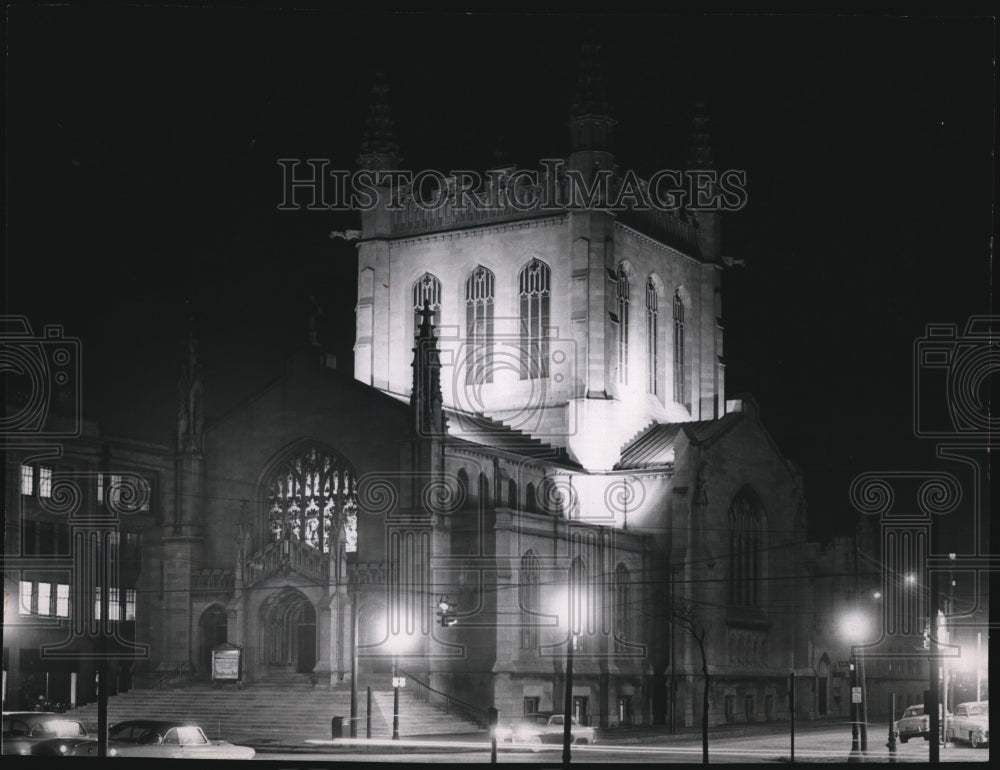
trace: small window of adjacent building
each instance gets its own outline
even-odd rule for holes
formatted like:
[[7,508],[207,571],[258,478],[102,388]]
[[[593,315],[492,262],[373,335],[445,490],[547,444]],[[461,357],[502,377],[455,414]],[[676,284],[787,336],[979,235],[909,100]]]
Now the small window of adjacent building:
[[39,497],[47,498],[51,497],[51,492],[53,469],[48,466],[39,466],[38,493]]
[[109,591],[108,616],[110,620],[119,620],[121,616],[121,610],[119,602],[119,588],[110,588]]
[[58,584],[56,598],[56,617],[69,618],[69,584]]
[[19,602],[19,614],[24,615],[30,615],[32,611],[32,606],[33,584],[29,581],[20,581]]
[[725,695],[725,718],[727,722],[733,722],[735,719],[735,695]]
[[51,614],[51,584],[46,582],[40,582],[38,585],[38,615],[43,616],[47,616]]
[[536,713],[539,711],[540,702],[540,698],[536,696],[523,697],[523,713],[526,715]]
[[32,495],[34,492],[34,467],[27,465],[21,465],[21,495]]
[[94,616],[95,620],[102,620],[101,605],[101,587],[95,587],[95,605]]
[[134,621],[136,618],[136,589],[126,589],[125,594],[126,598],[125,611],[125,621]]

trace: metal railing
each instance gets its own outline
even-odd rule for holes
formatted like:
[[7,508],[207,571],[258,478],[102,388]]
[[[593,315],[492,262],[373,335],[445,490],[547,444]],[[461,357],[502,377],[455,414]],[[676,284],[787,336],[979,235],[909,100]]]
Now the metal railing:
[[429,693],[433,693],[444,698],[446,713],[452,714],[453,710],[461,713],[475,721],[480,728],[485,728],[487,724],[487,714],[485,710],[474,706],[451,695],[443,692],[418,679],[411,674],[400,669],[399,673],[426,690],[425,697],[430,703]]
[[165,674],[150,685],[149,689],[163,689],[167,681],[183,674],[188,665],[188,662],[183,662],[175,668]]

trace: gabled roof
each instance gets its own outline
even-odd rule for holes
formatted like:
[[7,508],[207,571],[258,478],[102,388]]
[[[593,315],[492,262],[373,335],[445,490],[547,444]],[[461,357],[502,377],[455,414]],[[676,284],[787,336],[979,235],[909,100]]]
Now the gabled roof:
[[733,427],[743,416],[738,413],[732,413],[716,420],[697,421],[680,423],[654,423],[623,448],[619,462],[614,466],[614,470],[629,470],[667,467],[672,465],[674,461],[676,439],[682,429],[692,443],[705,444],[714,441]]
[[674,446],[677,435],[681,427],[680,423],[655,423],[638,436],[623,449],[619,462],[614,466],[614,470],[636,469],[660,467],[673,464],[674,458]]

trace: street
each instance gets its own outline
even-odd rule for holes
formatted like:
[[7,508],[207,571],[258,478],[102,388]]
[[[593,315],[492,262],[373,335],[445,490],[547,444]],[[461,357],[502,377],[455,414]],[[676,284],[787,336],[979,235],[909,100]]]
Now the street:
[[[317,751],[258,752],[257,759],[302,761],[329,760],[334,756],[340,761],[370,761],[417,762],[483,763],[490,762],[489,743],[484,733],[474,734],[466,740],[443,740],[407,738],[398,741],[382,740],[310,741]],[[653,762],[700,763],[702,756],[701,740],[699,735],[675,736],[648,734],[625,743],[611,737],[595,745],[572,747],[572,761],[583,763],[644,763]],[[788,734],[764,734],[710,738],[709,760],[718,763],[788,762],[790,757]],[[841,727],[824,727],[797,731],[795,757],[796,762],[847,762],[852,736]],[[561,763],[561,745],[555,744],[535,751],[507,746],[498,747],[498,763]],[[940,749],[941,762],[988,762],[989,748],[974,749],[962,743]],[[929,744],[924,741],[911,741],[906,744],[897,744],[896,762],[928,762]],[[885,730],[876,731],[874,726],[869,735],[869,751],[863,759],[867,762],[889,762]]]

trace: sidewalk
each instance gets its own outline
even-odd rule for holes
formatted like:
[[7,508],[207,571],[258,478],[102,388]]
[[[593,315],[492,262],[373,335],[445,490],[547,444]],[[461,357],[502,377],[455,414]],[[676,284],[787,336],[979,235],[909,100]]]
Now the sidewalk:
[[[449,748],[456,751],[481,751],[490,746],[490,734],[487,729],[474,732],[431,734],[403,736],[397,741],[385,738],[369,740],[363,737],[332,739],[325,736],[290,736],[277,739],[260,738],[253,736],[230,736],[231,742],[252,747],[260,753],[287,752],[306,752],[341,753],[364,751],[375,753],[398,753],[412,751],[424,745],[450,744]],[[667,726],[645,726],[598,729],[598,744],[603,746],[626,745],[647,745],[651,746],[701,741],[701,724],[689,727],[678,727],[677,733],[671,733]],[[761,735],[790,736],[790,724],[785,722],[719,725],[708,728],[710,741]],[[827,719],[796,723],[796,736],[837,727],[849,731],[849,723],[839,719]],[[870,724],[869,739],[887,733],[888,725]],[[517,751],[522,750],[505,746],[503,751]]]

